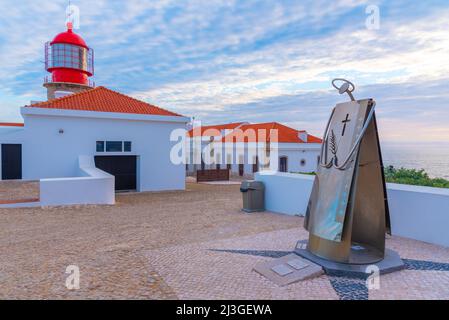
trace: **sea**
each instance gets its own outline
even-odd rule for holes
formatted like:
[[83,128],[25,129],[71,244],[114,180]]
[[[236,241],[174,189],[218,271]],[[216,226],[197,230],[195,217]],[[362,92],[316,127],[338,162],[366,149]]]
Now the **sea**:
[[449,142],[411,143],[397,143],[387,142],[381,144],[384,166],[388,166],[391,165],[398,168],[402,167],[410,169],[423,169],[433,178],[440,178],[449,179]]

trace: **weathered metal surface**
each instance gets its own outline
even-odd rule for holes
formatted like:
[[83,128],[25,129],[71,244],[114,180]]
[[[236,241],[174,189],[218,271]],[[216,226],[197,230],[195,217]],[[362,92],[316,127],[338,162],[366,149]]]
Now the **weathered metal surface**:
[[338,104],[333,111],[325,136],[323,144],[321,164],[318,170],[305,219],[305,228],[310,232],[308,250],[316,256],[337,262],[353,264],[366,264],[378,262],[384,258],[385,246],[385,234],[389,226],[389,215],[382,161],[374,109],[375,103],[370,99]]
[[[343,234],[343,230],[346,214],[350,199],[355,164],[358,153],[354,153],[353,157],[345,170],[340,170],[332,166],[328,168],[320,166],[318,170],[306,216],[306,229],[315,236],[332,241],[341,241]],[[323,141],[323,146],[324,150],[322,162],[336,164],[347,156],[354,144],[363,126],[367,111],[368,99],[360,103],[356,102],[350,102],[339,104],[335,107],[329,128],[330,135],[327,140]]]

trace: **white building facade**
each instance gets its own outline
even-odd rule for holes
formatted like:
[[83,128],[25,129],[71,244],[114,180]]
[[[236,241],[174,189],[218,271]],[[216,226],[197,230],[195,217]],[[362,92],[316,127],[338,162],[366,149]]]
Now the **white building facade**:
[[[185,190],[185,169],[184,164],[171,160],[171,151],[177,143],[183,145],[183,141],[173,141],[172,133],[180,129],[184,130],[189,119],[180,115],[103,87],[96,87],[91,78],[94,74],[94,53],[81,36],[73,32],[73,24],[68,22],[66,31],[58,34],[52,41],[45,44],[45,68],[49,75],[45,78],[44,86],[47,90],[47,102],[34,102],[20,109],[24,123],[0,123],[0,180],[30,180],[39,182],[40,200],[31,206],[86,204],[115,204],[115,191],[152,191]],[[13,199],[22,201],[13,204],[20,206],[24,204],[23,200],[36,200],[34,199]]]
[[0,125],[0,137],[2,166],[1,179],[21,179],[28,180],[57,179],[75,177],[79,174],[79,157],[91,157],[97,167],[115,176],[115,190],[147,191],[185,190],[185,165],[173,163],[170,158],[171,149],[178,142],[169,140],[171,133],[178,129],[184,129],[189,119],[162,109],[128,97],[103,87],[98,88],[71,95],[63,98],[21,108],[21,113],[24,121],[23,126]]
[[[202,127],[201,131],[193,129],[189,131],[187,142],[189,153],[189,163],[186,167],[188,175],[194,175],[197,170],[206,169],[229,169],[231,175],[252,178],[256,172],[268,169],[282,172],[311,173],[316,171],[319,160],[321,144],[321,139],[313,136],[304,131],[300,131],[275,122],[258,124],[242,123],[236,123]],[[202,154],[201,158],[197,155],[200,153],[199,148]]]

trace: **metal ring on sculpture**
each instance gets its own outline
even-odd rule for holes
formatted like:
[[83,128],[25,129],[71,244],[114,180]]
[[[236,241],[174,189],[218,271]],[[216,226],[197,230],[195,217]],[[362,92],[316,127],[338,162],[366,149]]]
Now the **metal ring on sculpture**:
[[[355,85],[351,82],[343,78],[336,78],[332,80],[332,86],[339,91],[340,94],[342,94],[346,92],[352,93],[355,89]],[[335,84],[337,81],[341,81],[344,83],[339,87],[338,88],[336,84]]]

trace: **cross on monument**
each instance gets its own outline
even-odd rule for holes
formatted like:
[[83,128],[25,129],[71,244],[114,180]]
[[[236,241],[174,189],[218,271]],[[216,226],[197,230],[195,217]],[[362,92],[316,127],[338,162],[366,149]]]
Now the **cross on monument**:
[[346,119],[341,122],[344,124],[342,134],[342,136],[344,136],[346,128],[347,123],[351,121],[349,118],[349,114],[347,114],[346,117]]

